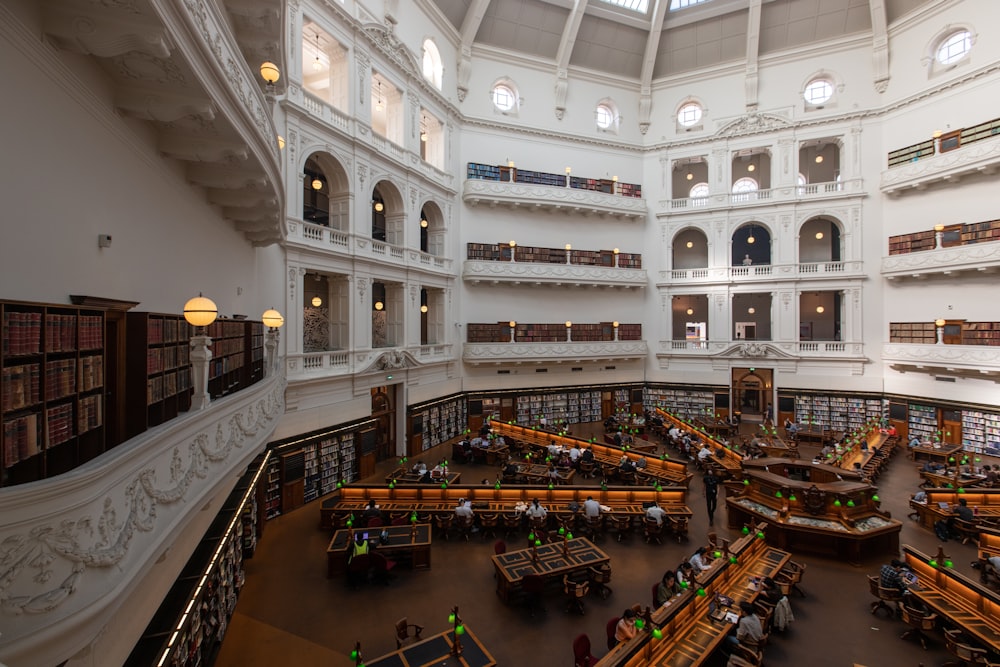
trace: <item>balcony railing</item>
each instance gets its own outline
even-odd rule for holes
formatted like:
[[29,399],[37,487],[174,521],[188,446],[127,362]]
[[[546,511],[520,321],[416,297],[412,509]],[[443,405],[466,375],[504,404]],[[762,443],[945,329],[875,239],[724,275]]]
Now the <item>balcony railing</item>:
[[748,266],[726,266],[706,268],[676,269],[660,272],[661,284],[682,282],[699,283],[763,280],[770,280],[776,277],[785,278],[802,278],[815,279],[827,277],[833,278],[858,277],[863,276],[863,263],[859,261],[823,261],[794,264],[760,264]]
[[401,360],[409,358],[415,363],[428,364],[454,360],[454,346],[448,342],[404,347],[391,346],[375,348],[368,350],[336,350],[289,354],[285,360],[286,374],[290,382],[329,377],[350,376],[355,374],[369,372],[379,366],[386,368],[406,366]]
[[837,181],[782,187],[739,193],[721,193],[704,196],[672,199],[662,203],[662,207],[668,215],[672,212],[692,212],[710,209],[747,206],[785,202],[863,194],[863,179],[850,179]]
[[403,267],[421,267],[443,272],[451,272],[452,259],[437,256],[415,249],[402,247],[374,240],[370,237],[337,230],[320,225],[293,219],[287,219],[287,241],[355,257],[366,258]]
[[499,342],[477,343],[464,343],[463,360],[468,363],[509,363],[520,364],[527,361],[536,362],[566,362],[600,361],[615,359],[641,359],[646,357],[648,352],[645,341],[562,341],[558,342],[527,342],[505,343]]
[[896,370],[907,372],[919,372],[934,375],[959,376],[996,382],[1000,380],[1000,346],[887,343],[882,346],[882,362]]
[[859,342],[827,341],[791,341],[730,339],[732,340],[675,340],[661,341],[659,347],[661,356],[712,357],[735,357],[785,359],[818,357],[827,358],[857,359],[862,354],[863,344]]

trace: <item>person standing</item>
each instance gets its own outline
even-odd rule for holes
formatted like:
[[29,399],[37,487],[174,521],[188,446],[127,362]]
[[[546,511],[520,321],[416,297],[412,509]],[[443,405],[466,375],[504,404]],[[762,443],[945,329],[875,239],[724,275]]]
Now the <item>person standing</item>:
[[709,467],[704,477],[704,484],[703,493],[706,500],[706,504],[710,525],[714,525],[714,516],[717,506],[717,502],[719,479],[715,474],[713,468]]

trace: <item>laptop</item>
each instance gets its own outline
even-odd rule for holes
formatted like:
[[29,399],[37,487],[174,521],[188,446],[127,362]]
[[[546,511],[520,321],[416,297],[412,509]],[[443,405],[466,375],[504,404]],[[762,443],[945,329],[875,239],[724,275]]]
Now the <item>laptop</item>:
[[941,501],[938,504],[939,508],[945,510],[951,510],[951,504],[947,502]]

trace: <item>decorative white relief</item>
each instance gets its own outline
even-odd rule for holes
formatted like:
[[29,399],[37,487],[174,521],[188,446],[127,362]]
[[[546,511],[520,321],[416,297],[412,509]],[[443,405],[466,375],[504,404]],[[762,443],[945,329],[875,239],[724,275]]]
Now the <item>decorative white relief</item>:
[[1000,165],[1000,141],[996,136],[963,146],[959,149],[937,154],[902,165],[890,168],[882,172],[880,189],[890,195],[899,194],[905,189],[925,186],[935,181],[956,179],[965,173],[976,172],[993,173]]
[[467,260],[464,265],[463,280],[470,280],[578,283],[598,284],[628,287],[643,287],[648,283],[647,272],[643,269],[602,267],[568,264],[547,264],[541,263]]
[[468,362],[485,361],[508,361],[517,362],[525,360],[581,360],[631,357],[630,358],[646,357],[647,347],[645,341],[609,341],[605,342],[564,342],[542,343],[465,343],[462,357]]
[[979,270],[983,268],[1000,266],[1000,242],[992,241],[988,242],[888,256],[882,259],[882,273],[886,278],[903,277],[915,273],[921,273],[966,270]]
[[900,344],[883,344],[882,361],[891,362],[910,362],[928,366],[935,364],[958,365],[965,365],[973,369],[982,369],[991,370],[995,373],[1000,372],[1000,346],[958,345],[934,345]]
[[[228,414],[224,413],[183,445],[161,450],[161,458],[169,455],[169,463],[164,462],[168,480],[159,480],[155,467],[158,461],[153,457],[116,489],[109,489],[90,511],[84,506],[76,516],[67,515],[58,520],[22,521],[15,530],[0,533],[0,609],[6,615],[38,617],[38,621],[24,621],[4,639],[16,639],[18,634],[29,636],[51,623],[43,616],[56,610],[75,594],[85,596],[74,605],[82,609],[106,594],[106,584],[84,584],[87,573],[101,568],[107,577],[111,567],[122,567],[140,533],[150,534],[157,528],[158,508],[184,502],[196,485],[200,489],[213,481],[235,450],[241,450],[249,440],[255,448],[262,443],[259,437],[270,433],[284,409],[285,382],[281,380],[266,393],[251,397]],[[147,541],[137,548],[149,550],[155,547]],[[42,483],[60,485],[60,477]],[[169,442],[170,433],[160,438]],[[172,509],[168,513],[172,518],[177,512]]]
[[769,113],[758,112],[747,114],[737,119],[726,122],[716,133],[716,137],[735,137],[763,133],[774,132],[792,127],[792,123],[787,119],[777,115]]
[[636,218],[644,218],[647,211],[646,201],[641,198],[626,197],[593,191],[564,187],[552,187],[539,185],[470,179],[464,182],[463,199],[467,204],[476,205],[482,203],[491,205],[496,204],[533,206],[540,210],[544,210],[583,213],[589,212],[613,217]]

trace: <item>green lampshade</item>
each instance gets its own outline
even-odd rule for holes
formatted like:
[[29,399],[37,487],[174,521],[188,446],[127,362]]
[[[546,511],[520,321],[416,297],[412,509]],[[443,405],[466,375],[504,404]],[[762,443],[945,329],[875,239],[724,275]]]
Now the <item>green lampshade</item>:
[[737,562],[737,557],[735,556],[730,556],[729,561],[732,564],[736,564]]
[[947,568],[952,568],[953,566],[953,561],[949,559],[944,561],[944,566]]
[[938,566],[938,561],[931,559],[928,564],[932,567],[935,568]]
[[855,504],[853,500],[848,500],[847,505],[849,507],[855,507]]
[[551,490],[555,489],[554,488],[553,482],[552,484],[551,481],[548,485],[548,489]]
[[542,544],[540,539],[536,539],[535,542],[535,546],[541,546],[541,544]]
[[965,493],[965,489],[963,487],[959,487],[957,491],[958,494],[963,494]]
[[495,483],[495,490],[500,490],[501,486],[500,480]]
[[838,499],[834,501],[833,505],[836,507],[841,507],[842,505],[841,501]]
[[644,626],[644,620],[641,618],[636,618],[634,624],[637,629],[642,629]]
[[872,501],[876,502],[880,502],[880,499],[878,495],[876,494],[871,497]]
[[395,482],[394,481],[390,481],[388,487],[390,489],[394,489],[395,486]]
[[658,492],[662,491],[662,486],[659,484],[657,484],[655,488],[656,491]]
[[743,482],[744,485],[747,486],[751,483],[749,481],[748,479],[744,479]]
[[358,651],[356,650],[352,650],[350,654],[350,656],[352,660],[356,660],[358,656]]
[[663,635],[661,630],[658,628],[654,628],[652,632],[652,637],[657,640],[662,639]]
[[411,523],[415,523],[418,521],[418,517],[416,515],[412,515],[410,521],[411,519]]
[[447,482],[443,482],[441,485],[441,489],[447,489],[448,485]]
[[745,525],[742,529],[742,534],[746,535],[750,532],[748,527],[746,526]]
[[530,532],[528,536],[528,538],[529,542],[534,541],[535,537],[534,533],[532,532]]
[[793,494],[789,496],[789,500],[794,503],[797,499],[795,495]]
[[352,520],[348,520],[345,525],[349,528],[353,527],[353,522]]
[[560,527],[558,531],[558,533],[560,536],[565,535],[566,531],[564,527]]
[[460,636],[465,634],[465,630],[464,625],[458,624],[455,628],[455,633]]
[[697,595],[702,597],[706,596],[706,592],[704,588],[699,588],[697,591]]
[[722,553],[718,550],[714,552],[714,557],[717,558],[721,557]]
[[956,459],[952,456],[953,457],[949,457],[948,462],[950,463],[954,463]]
[[765,535],[763,531],[759,531],[757,534],[757,538],[762,539],[766,536]]
[[569,533],[567,533],[566,538],[567,540],[571,540],[573,539],[573,535],[570,531]]
[[455,613],[454,615],[453,613],[448,615],[448,623],[450,624],[454,624],[456,619]]
[[775,497],[781,499],[783,496],[781,491],[780,490],[775,492]]
[[681,581],[683,582],[680,582],[680,586],[685,589],[687,589],[689,586],[689,582],[685,581]]

